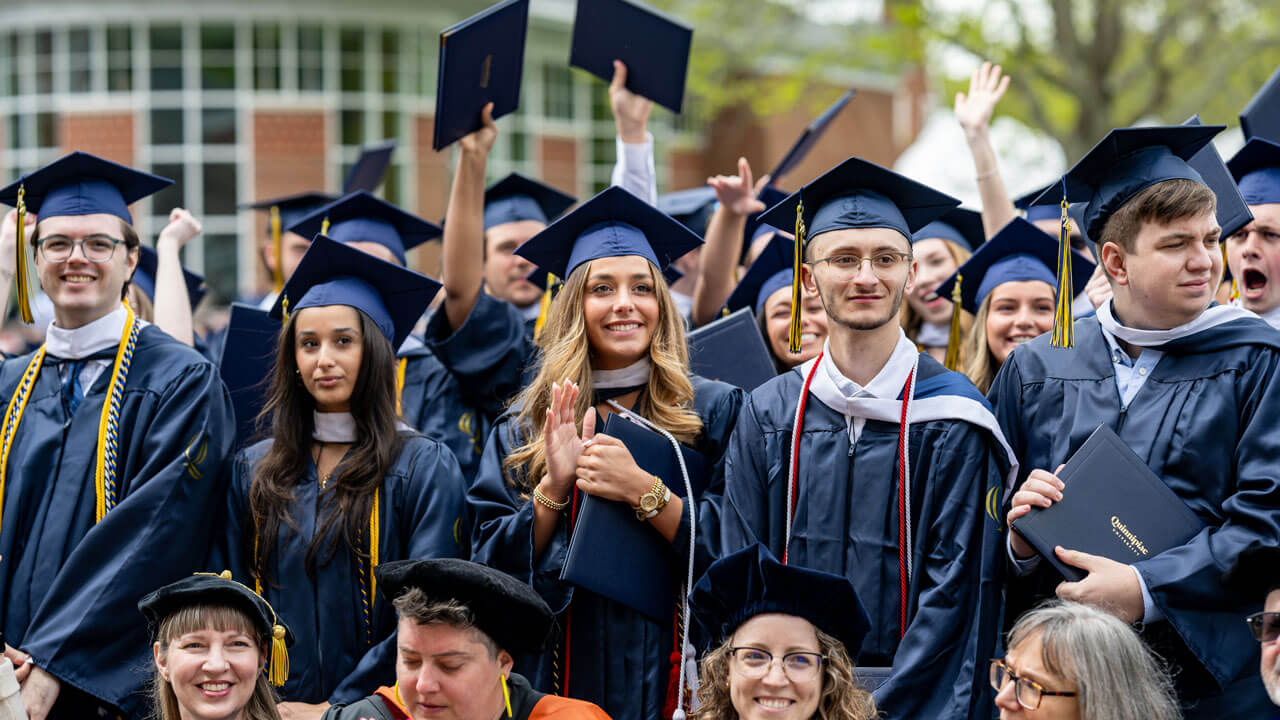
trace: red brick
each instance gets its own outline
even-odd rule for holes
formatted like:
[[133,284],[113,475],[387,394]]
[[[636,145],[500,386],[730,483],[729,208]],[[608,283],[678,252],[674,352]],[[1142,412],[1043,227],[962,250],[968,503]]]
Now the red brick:
[[578,194],[578,151],[576,138],[542,136],[538,138],[541,163],[540,181],[574,195]]
[[61,150],[65,153],[77,150],[88,152],[118,163],[133,166],[135,161],[134,132],[134,117],[132,112],[67,112],[61,114],[58,120],[58,137]]

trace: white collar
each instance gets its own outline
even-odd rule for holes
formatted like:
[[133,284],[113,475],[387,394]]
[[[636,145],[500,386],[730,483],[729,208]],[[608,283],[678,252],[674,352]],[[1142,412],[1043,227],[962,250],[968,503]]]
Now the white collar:
[[[1280,306],[1268,311],[1261,313],[1254,313],[1274,328],[1280,329]],[[1244,307],[1241,300],[1238,297],[1229,303],[1234,307]]]
[[898,341],[890,358],[866,386],[861,386],[843,375],[833,361],[830,349],[830,337],[825,342],[820,366],[809,389],[818,399],[829,407],[847,416],[853,416],[848,402],[856,398],[874,398],[896,400],[903,389],[907,379],[915,365],[919,351],[900,329]]
[[424,343],[413,335],[409,335],[402,344],[399,349],[397,354],[401,355],[421,349],[425,347]]
[[597,390],[602,389],[625,388],[646,385],[649,379],[651,364],[648,357],[644,357],[629,366],[616,370],[592,370],[592,387]]
[[63,359],[76,360],[84,358],[106,349],[119,345],[128,315],[127,310],[122,303],[116,309],[100,318],[78,328],[70,329],[63,329],[56,326],[56,321],[48,326],[46,334],[46,349],[49,354]]
[[524,307],[518,308],[519,311],[525,321],[535,321],[539,317],[541,310],[541,302],[540,300]]
[[322,442],[345,443],[354,443],[356,439],[356,425],[353,415],[348,412],[322,412],[317,410],[313,412],[314,422],[313,439]]
[[1228,305],[1219,305],[1210,307],[1190,322],[1167,330],[1143,330],[1131,328],[1120,324],[1113,314],[1112,307],[1114,300],[1110,300],[1098,307],[1096,316],[1102,328],[1119,340],[1138,347],[1154,347],[1207,330],[1237,319],[1254,316],[1251,312],[1242,308]]
[[930,323],[922,323],[918,332],[916,340],[917,344],[923,347],[947,347],[950,336],[950,323],[938,325]]

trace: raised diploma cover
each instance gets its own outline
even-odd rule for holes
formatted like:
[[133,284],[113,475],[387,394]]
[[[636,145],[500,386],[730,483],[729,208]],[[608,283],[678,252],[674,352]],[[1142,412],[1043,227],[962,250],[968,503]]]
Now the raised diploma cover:
[[1035,508],[1012,524],[1012,528],[1069,581],[1078,581],[1086,575],[1084,571],[1061,562],[1054,553],[1055,546],[1101,556],[1126,564],[1144,560],[1184,543],[1203,528],[1203,524],[1184,502],[1106,425],[1101,425],[1072,456],[1058,475],[1066,487],[1062,500],[1047,508]]
[[751,309],[744,307],[691,332],[687,336],[691,372],[705,378],[729,383],[749,392],[777,375],[771,354],[766,346]]
[[468,134],[482,127],[481,111],[488,102],[494,102],[493,120],[515,111],[519,105],[529,4],[528,0],[506,0],[440,32],[433,149],[439,151]]

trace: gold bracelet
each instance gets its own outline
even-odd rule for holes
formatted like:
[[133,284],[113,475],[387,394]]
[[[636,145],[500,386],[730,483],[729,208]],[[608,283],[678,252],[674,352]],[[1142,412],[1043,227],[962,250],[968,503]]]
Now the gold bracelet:
[[551,499],[541,492],[539,487],[535,486],[533,492],[533,498],[536,502],[553,511],[558,512],[562,511],[569,505],[569,501],[557,502]]

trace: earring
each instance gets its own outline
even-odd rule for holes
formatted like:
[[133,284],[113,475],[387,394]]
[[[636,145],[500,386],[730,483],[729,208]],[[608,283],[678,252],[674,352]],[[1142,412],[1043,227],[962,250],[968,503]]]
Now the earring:
[[500,681],[503,692],[507,717],[509,718],[513,718],[513,713],[511,704],[510,695],[507,683],[507,679],[505,674],[500,674]]

